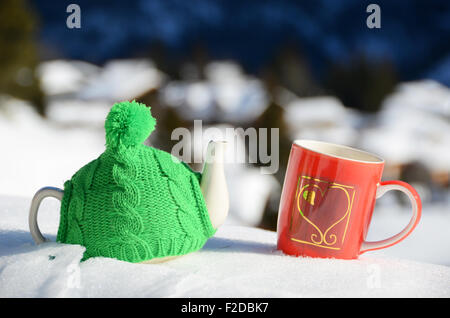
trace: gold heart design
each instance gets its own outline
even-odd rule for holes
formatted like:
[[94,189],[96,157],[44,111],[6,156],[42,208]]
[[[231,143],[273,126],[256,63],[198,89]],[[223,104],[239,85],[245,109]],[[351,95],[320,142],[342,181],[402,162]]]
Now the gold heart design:
[[[335,183],[325,182],[329,184],[325,190],[316,184],[310,183],[303,185],[298,194],[296,198],[297,202],[297,208],[302,218],[315,228],[318,234],[311,234],[310,238],[311,242],[317,245],[334,246],[337,242],[337,238],[336,234],[328,234],[334,227],[345,219],[349,213],[350,213],[354,195],[354,191],[351,199],[347,188],[346,190],[346,186],[340,185]],[[323,231],[313,222],[304,214],[300,206],[302,199],[314,206],[316,202],[316,189],[319,189],[320,196],[323,198],[329,189],[338,189],[343,191],[347,200],[347,205],[346,210],[343,216],[341,217],[324,231]],[[346,226],[343,236],[342,240],[345,238]],[[314,179],[320,181],[322,180]]]

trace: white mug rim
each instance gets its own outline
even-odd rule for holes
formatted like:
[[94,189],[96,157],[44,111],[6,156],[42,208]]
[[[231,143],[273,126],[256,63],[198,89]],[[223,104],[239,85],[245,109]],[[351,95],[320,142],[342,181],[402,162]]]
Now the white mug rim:
[[[298,139],[293,141],[293,144],[297,146],[316,153],[318,154],[343,160],[368,164],[384,164],[385,160],[382,158],[372,153],[355,148],[343,145],[327,142],[315,140],[303,139]],[[347,155],[340,155],[336,154],[337,149],[346,154]],[[336,153],[334,153],[329,149],[334,149]],[[328,148],[328,150],[324,150],[324,148]]]

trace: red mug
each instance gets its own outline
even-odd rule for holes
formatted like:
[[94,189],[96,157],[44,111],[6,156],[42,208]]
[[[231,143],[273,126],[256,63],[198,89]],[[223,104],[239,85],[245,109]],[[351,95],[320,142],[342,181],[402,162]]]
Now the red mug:
[[[384,160],[370,153],[345,146],[310,140],[296,140],[292,145],[280,202],[277,228],[278,240],[278,249],[289,255],[327,258],[354,259],[364,252],[389,247],[400,242],[412,232],[420,220],[421,212],[421,200],[413,187],[403,181],[390,181],[380,182],[384,166]],[[413,215],[409,223],[400,233],[382,241],[370,242],[365,241],[376,200],[389,190],[398,190],[404,192],[409,198],[412,204]]]

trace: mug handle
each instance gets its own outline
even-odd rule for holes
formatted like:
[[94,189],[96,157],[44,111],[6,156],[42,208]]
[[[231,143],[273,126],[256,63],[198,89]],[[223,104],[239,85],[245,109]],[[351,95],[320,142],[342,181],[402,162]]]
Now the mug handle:
[[54,187],[44,187],[37,191],[32,200],[29,215],[29,227],[31,235],[36,244],[40,244],[45,242],[49,240],[44,237],[40,231],[37,222],[37,216],[38,210],[42,200],[47,197],[53,197],[61,201],[63,197],[64,191],[58,188]]
[[387,192],[393,190],[397,190],[401,191],[407,195],[411,202],[412,206],[412,210],[413,214],[409,223],[402,231],[395,235],[389,238],[384,240],[371,242],[365,241],[361,244],[360,254],[370,251],[386,248],[394,245],[398,243],[407,237],[414,229],[417,225],[420,219],[421,215],[422,206],[420,198],[418,194],[414,188],[407,183],[400,181],[387,181],[379,183],[376,193],[376,197],[377,199],[384,195]]

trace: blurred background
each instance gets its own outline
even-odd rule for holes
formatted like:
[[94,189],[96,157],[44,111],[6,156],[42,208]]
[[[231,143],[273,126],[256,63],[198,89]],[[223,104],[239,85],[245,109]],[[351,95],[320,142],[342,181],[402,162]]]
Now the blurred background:
[[[65,11],[73,1],[27,0],[1,0],[0,6],[0,201],[28,199],[42,186],[51,185],[61,187],[78,169],[104,151],[104,118],[114,102],[135,99],[150,106],[159,125],[146,143],[170,152],[176,141],[171,140],[171,133],[177,126],[192,129],[195,118],[203,121],[203,127],[279,128],[280,169],[273,175],[260,174],[261,164],[227,164],[227,173],[231,202],[229,223],[275,230],[280,194],[292,140],[301,138],[321,140],[353,146],[378,154],[387,160],[383,180],[398,179],[411,183],[420,193],[424,206],[422,222],[409,239],[381,253],[450,266],[450,45],[450,1],[330,1],[142,0],[76,1],[81,10],[81,28],[69,28],[66,22],[72,11]],[[378,201],[368,239],[382,239],[397,232],[408,223],[410,205],[403,195],[390,193]],[[381,7],[381,28],[368,28],[366,8],[372,2]],[[248,152],[248,141],[242,135],[240,151]],[[207,144],[207,139],[193,142],[192,148]]]

